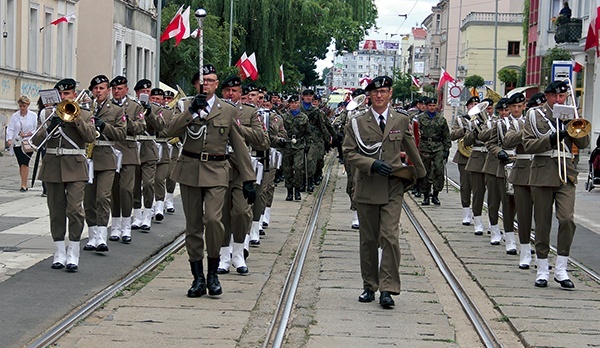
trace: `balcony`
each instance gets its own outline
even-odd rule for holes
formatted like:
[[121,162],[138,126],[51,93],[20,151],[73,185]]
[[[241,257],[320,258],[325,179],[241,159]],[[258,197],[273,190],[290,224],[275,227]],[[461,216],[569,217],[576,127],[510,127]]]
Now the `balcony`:
[[557,44],[566,43],[578,43],[582,36],[582,19],[577,18],[561,19],[560,17],[555,20],[556,29],[555,36],[555,41]]
[[[496,20],[496,12],[470,12],[462,21],[461,26],[461,30],[470,25],[494,24]],[[523,21],[523,15],[519,13],[498,13],[497,16],[498,23],[501,25],[522,25]]]

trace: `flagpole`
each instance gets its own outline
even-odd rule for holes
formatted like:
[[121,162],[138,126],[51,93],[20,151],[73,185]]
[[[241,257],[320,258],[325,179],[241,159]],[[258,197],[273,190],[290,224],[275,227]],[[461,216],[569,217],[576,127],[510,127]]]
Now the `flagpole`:
[[155,76],[156,83],[156,87],[160,89],[160,47],[161,43],[160,42],[162,22],[162,1],[160,0],[157,3],[157,29],[156,52],[156,65],[155,70],[156,78]]
[[230,19],[229,38],[229,55],[228,66],[232,67],[231,66],[232,62],[232,40],[233,20],[233,11],[234,1],[232,0],[230,2]]
[[207,14],[206,10],[200,8],[195,11],[195,16],[198,21],[199,30],[198,34],[199,40],[199,62],[198,60],[199,68],[199,79],[200,89],[199,93],[203,95],[203,86],[204,82],[203,73],[203,64],[204,66],[203,59],[203,21]]

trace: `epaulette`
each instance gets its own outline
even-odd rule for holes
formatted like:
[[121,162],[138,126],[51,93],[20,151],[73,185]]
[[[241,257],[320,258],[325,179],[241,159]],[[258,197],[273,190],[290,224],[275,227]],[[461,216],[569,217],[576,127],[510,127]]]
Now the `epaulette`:
[[405,116],[410,117],[407,111],[403,109],[395,109],[396,112],[404,115]]
[[[224,102],[231,105],[232,106],[236,108],[238,108],[238,105],[237,105],[232,101],[229,99],[220,99]],[[239,107],[240,109],[242,108],[240,107]]]
[[244,103],[246,102],[240,104],[254,108],[256,108],[256,106],[249,103]]

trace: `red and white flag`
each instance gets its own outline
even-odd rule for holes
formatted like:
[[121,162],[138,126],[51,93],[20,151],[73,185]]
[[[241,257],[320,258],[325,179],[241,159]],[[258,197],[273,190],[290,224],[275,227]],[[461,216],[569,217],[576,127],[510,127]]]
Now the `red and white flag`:
[[411,74],[411,78],[413,85],[417,88],[421,88],[422,83],[418,80],[419,79],[412,75]]
[[600,0],[592,0],[592,7],[590,15],[590,23],[588,29],[585,46],[584,50],[586,51],[592,48],[596,48],[596,53],[600,58],[600,46],[599,42],[600,36]]
[[[58,18],[50,23],[52,25],[57,25],[61,23],[72,23],[75,21],[76,17],[76,13],[72,13]],[[40,28],[40,32],[41,31],[47,26],[44,26]]]
[[444,86],[446,82],[454,81],[455,79],[447,72],[446,72],[444,68],[440,68],[442,73],[438,83],[437,90],[439,90]]
[[280,65],[279,69],[279,73],[280,79],[282,84],[285,84],[284,74],[283,65],[284,64]]
[[235,64],[239,71],[239,76],[243,79],[249,77],[249,73],[245,70],[242,64],[242,63],[248,59],[247,54],[245,51]]
[[198,38],[198,37],[200,33],[200,29],[198,28],[194,30],[190,35],[190,37],[194,38],[194,39]]
[[573,71],[577,73],[581,72],[583,68],[583,65],[574,60],[573,63]]
[[258,77],[258,72],[255,54],[256,53],[252,53],[246,60],[242,61],[241,65],[247,74],[253,81],[257,79]]
[[161,43],[172,38],[176,39],[175,47],[179,44],[181,40],[190,37],[190,23],[189,25],[190,6],[182,12],[184,6],[182,5],[173,18],[167,26],[160,39]]

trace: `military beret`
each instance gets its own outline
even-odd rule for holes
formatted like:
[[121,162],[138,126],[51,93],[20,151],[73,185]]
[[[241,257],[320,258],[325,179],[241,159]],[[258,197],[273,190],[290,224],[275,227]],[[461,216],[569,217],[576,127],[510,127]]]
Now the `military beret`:
[[530,98],[527,104],[527,106],[528,108],[540,106],[546,102],[547,100],[544,93],[536,93]]
[[483,98],[485,99],[481,100],[481,102],[488,102],[488,106],[492,106],[494,105],[494,101],[490,98]]
[[241,78],[237,76],[228,76],[223,82],[221,86],[221,88],[223,88],[241,86]]
[[514,94],[508,99],[507,104],[510,105],[521,103],[525,102],[526,98],[525,98],[524,94],[519,92]]
[[146,79],[140,79],[136,84],[134,88],[135,91],[139,91],[138,90],[151,88],[152,84],[150,80]]
[[165,93],[162,89],[158,88],[153,88],[150,93],[150,96],[158,96],[156,95],[164,96],[165,94]]
[[359,88],[355,89],[352,93],[351,96],[354,97],[361,95],[366,94],[365,90],[361,88]]
[[551,83],[550,83],[545,90],[544,93],[552,93],[554,94],[565,93],[569,90],[568,84],[564,81],[555,81]]
[[54,88],[60,91],[73,90],[76,88],[77,83],[74,79],[70,78],[66,78],[59,81],[55,84]]
[[204,65],[202,69],[203,75],[213,74],[217,74],[217,72],[214,66],[210,64],[206,64],[208,65]]
[[164,90],[164,95],[165,97],[169,97],[173,98],[175,97],[175,93],[171,91],[167,90],[165,92]]
[[309,89],[306,89],[302,91],[302,95],[304,96],[309,95],[313,95],[315,94],[313,90]]
[[375,78],[366,86],[365,91],[368,92],[379,88],[388,87],[392,87],[393,83],[392,79],[390,77],[386,76],[379,76]]
[[496,103],[495,110],[500,110],[507,109],[509,104],[508,103],[509,99],[507,98],[502,98]]
[[246,95],[249,94],[250,91],[247,85],[243,85],[245,86],[242,86],[242,95]]
[[265,94],[264,99],[264,101],[269,102],[271,101],[272,96],[269,94]]
[[426,105],[433,104],[437,104],[437,100],[434,98],[428,98],[425,103]]
[[294,95],[296,94],[292,95],[288,98],[288,102],[295,102],[299,101],[299,99],[298,95]]
[[267,93],[267,91],[266,87],[262,86],[258,87],[258,92],[261,93]]
[[248,93],[252,92],[256,92],[258,91],[258,87],[254,84],[252,83],[245,85],[246,89],[247,87]]
[[104,75],[98,75],[94,77],[91,81],[88,89],[90,90],[97,85],[101,84],[102,83],[107,83],[109,82],[108,78]]
[[123,76],[117,76],[110,81],[110,86],[112,87],[122,85],[126,85],[128,82],[127,78]]
[[468,105],[472,103],[480,103],[481,101],[479,97],[480,96],[473,96],[471,97],[467,100],[466,105]]

